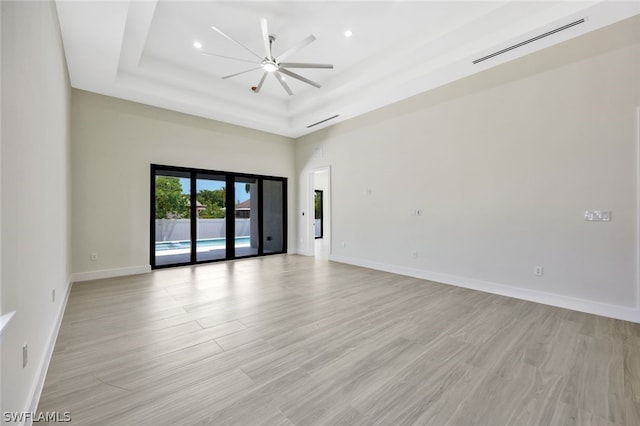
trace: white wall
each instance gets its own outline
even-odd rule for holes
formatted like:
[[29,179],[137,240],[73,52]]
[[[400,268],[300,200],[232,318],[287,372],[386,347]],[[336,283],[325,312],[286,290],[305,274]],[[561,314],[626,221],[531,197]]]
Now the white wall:
[[[2,338],[2,395],[0,412],[30,410],[44,378],[52,341],[55,336],[69,284],[70,267],[69,232],[70,177],[69,160],[69,118],[70,90],[54,2],[14,2],[3,1],[0,5],[2,11],[1,38],[2,71],[1,150],[1,222],[2,244],[1,294],[2,312],[18,311]],[[22,345],[28,343],[29,363],[22,369]],[[52,302],[52,292],[55,288],[57,299]]]
[[[330,164],[332,172],[332,259],[573,308],[639,321],[637,269],[637,168],[636,109],[640,103],[640,16],[621,23],[301,138],[297,143],[296,159],[301,186],[299,210],[304,210],[307,171]],[[584,222],[584,210],[612,210],[613,220],[608,223]],[[534,265],[544,266],[544,277],[533,276]],[[301,222],[299,247],[308,248]],[[421,208],[420,217],[412,213]]]
[[[2,108],[2,7],[0,7],[0,188],[2,188],[2,113],[1,115]],[[2,198],[0,195],[0,319],[4,316],[9,314],[8,312],[4,312],[2,305],[2,225],[1,227],[2,219]],[[2,351],[1,347],[2,343],[2,331],[0,331],[0,412],[2,412],[2,380]]]
[[[287,177],[289,189],[290,249],[295,250],[295,217],[293,213],[296,202],[293,140],[287,138],[82,91],[72,90],[72,115],[73,231],[73,270],[76,278],[96,277],[95,271],[105,271],[109,274],[140,272],[149,266],[150,163]],[[98,253],[98,261],[90,261],[90,253]]]

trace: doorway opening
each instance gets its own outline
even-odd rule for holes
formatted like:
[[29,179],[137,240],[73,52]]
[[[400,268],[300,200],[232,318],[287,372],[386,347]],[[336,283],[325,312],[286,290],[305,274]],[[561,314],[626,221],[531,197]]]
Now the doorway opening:
[[323,228],[323,190],[314,190],[315,194],[314,199],[314,233],[315,239],[319,239],[323,238],[324,231]]
[[310,225],[308,229],[310,248],[311,253],[318,258],[328,259],[331,253],[331,197],[330,166],[312,170],[309,174],[309,206],[308,211],[314,212],[313,217],[309,216]]

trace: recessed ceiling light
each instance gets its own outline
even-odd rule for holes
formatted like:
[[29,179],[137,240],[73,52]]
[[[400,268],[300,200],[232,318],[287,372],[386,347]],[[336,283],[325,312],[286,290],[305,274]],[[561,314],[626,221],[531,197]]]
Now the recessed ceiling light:
[[344,36],[348,38],[352,36],[353,34],[351,30],[347,30],[344,32]]
[[200,42],[196,41],[193,44],[193,45],[196,49],[200,49],[202,48],[202,44]]

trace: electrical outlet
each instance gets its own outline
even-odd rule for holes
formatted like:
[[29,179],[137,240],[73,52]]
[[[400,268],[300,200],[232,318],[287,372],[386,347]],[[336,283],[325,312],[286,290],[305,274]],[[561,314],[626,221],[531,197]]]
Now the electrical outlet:
[[534,266],[534,275],[537,276],[543,276],[543,273],[544,271],[542,266],[535,265],[537,266]]
[[413,258],[417,258],[418,256],[418,251],[414,251],[416,250],[412,251],[412,256]]
[[97,261],[98,259],[98,254],[96,253],[91,253],[90,258],[91,261]]
[[28,361],[28,344],[26,343],[25,342],[22,348],[23,363],[22,368],[26,368]]

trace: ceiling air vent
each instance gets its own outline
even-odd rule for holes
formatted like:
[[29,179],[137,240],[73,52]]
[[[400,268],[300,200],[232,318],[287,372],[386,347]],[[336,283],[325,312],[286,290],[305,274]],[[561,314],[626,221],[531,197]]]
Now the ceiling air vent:
[[577,25],[581,24],[585,22],[585,18],[576,21],[555,29],[539,35],[519,43],[490,54],[480,58],[473,61],[473,64],[477,64],[481,62],[502,54],[546,37],[570,28]]
[[312,124],[308,125],[307,128],[311,128],[315,126],[323,123],[336,118],[340,116],[338,115],[334,115],[334,116],[324,119]]

